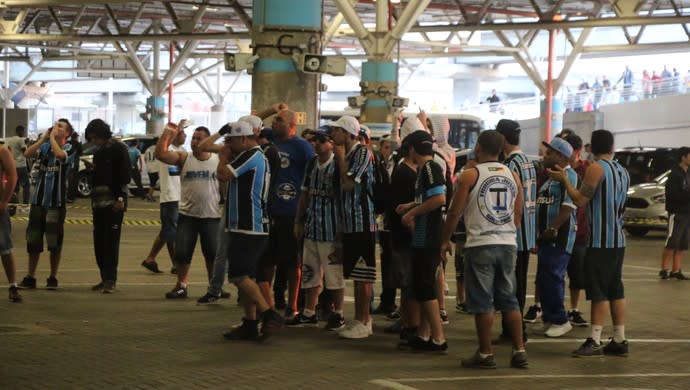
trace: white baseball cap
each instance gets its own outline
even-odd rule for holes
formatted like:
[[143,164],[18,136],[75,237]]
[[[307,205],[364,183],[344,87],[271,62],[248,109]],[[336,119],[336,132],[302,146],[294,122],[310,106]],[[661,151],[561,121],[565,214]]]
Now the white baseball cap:
[[342,128],[349,133],[355,136],[360,136],[360,125],[357,119],[351,116],[341,116],[337,121],[331,121],[327,124],[332,127]]
[[263,123],[262,119],[257,116],[253,115],[246,115],[239,118],[239,121],[243,121],[249,123],[253,128],[257,129],[262,129],[263,127]]
[[231,137],[248,136],[253,136],[254,134],[252,126],[250,123],[243,121],[239,121],[230,124],[231,128],[230,132],[225,135]]

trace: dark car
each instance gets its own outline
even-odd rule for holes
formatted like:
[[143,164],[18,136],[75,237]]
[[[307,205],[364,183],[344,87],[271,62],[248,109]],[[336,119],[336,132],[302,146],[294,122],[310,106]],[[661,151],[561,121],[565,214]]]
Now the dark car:
[[[78,180],[77,191],[80,196],[87,197],[90,195],[92,188],[92,170],[91,166],[92,164],[93,154],[96,150],[96,146],[88,142],[83,145],[83,153],[80,160]],[[142,154],[143,154],[148,147],[154,144],[154,136],[139,135],[135,136],[128,136],[117,138],[129,147],[134,140],[138,140],[139,144],[138,147]],[[142,183],[145,188],[148,188],[148,175],[144,174],[142,176]],[[132,181],[129,186],[130,191],[135,195],[136,187]],[[146,166],[143,167],[143,172],[146,173]]]
[[630,185],[653,182],[655,178],[667,171],[678,162],[677,157],[678,148],[660,147],[631,147],[618,150],[615,152],[614,159],[627,169],[630,175]]

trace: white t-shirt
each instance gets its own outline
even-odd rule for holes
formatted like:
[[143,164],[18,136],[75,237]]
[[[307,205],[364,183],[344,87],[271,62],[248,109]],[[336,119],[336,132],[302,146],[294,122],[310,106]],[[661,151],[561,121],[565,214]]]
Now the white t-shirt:
[[154,173],[159,171],[159,163],[155,156],[155,145],[152,145],[145,150],[144,155],[145,162],[146,168],[148,173]]
[[196,158],[193,153],[189,153],[182,168],[180,177],[181,183],[181,196],[179,206],[179,213],[187,216],[199,218],[221,218],[219,184],[216,174],[219,159],[215,153],[211,153],[209,158],[203,161]]
[[[180,178],[181,168],[175,165],[168,165],[159,161],[160,199],[159,197],[160,203],[173,202],[178,202],[180,199]],[[186,151],[182,146],[178,147],[171,145],[168,148],[169,151]]]
[[24,150],[26,146],[25,138],[17,136],[13,136],[6,139],[5,144],[11,152],[17,169],[22,167],[26,168],[26,159],[24,155]]
[[507,245],[516,246],[516,227],[514,221],[514,205],[518,189],[514,178],[508,167],[498,162],[488,162],[477,165],[478,177],[476,182],[469,194],[467,207],[464,213],[464,219],[467,232],[467,240],[465,247],[473,247],[489,245]]

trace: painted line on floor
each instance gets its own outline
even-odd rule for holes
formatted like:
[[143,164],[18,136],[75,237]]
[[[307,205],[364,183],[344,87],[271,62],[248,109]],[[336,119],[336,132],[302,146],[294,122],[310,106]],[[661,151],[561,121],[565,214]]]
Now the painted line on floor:
[[418,382],[422,383],[441,382],[452,382],[498,380],[539,379],[581,379],[604,378],[646,378],[669,377],[683,378],[690,377],[690,373],[677,373],[641,373],[619,374],[564,374],[560,375],[556,374],[532,375],[495,375],[477,376],[455,377],[440,377],[418,378],[385,378],[370,380],[369,383],[387,388],[399,390],[417,390],[417,388],[405,385],[404,383],[411,383]]
[[[555,344],[566,343],[581,344],[583,340],[582,338],[529,338],[528,344]],[[631,343],[650,343],[654,344],[679,343],[690,343],[690,339],[627,339]]]

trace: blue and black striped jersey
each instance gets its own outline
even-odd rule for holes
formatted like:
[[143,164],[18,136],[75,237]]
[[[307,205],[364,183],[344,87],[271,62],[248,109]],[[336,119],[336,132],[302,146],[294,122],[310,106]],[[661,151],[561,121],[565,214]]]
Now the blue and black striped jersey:
[[517,228],[517,251],[528,251],[535,247],[536,233],[535,224],[537,188],[537,174],[533,163],[529,161],[525,154],[520,151],[515,151],[508,156],[503,163],[508,166],[510,170],[517,173],[522,185],[524,198],[522,219],[520,224]]
[[603,169],[604,173],[600,182],[596,188],[589,205],[589,214],[591,230],[590,247],[595,248],[622,248],[626,247],[625,235],[623,231],[623,217],[630,179],[627,170],[617,162],[613,160],[597,160],[592,164],[599,164]]

